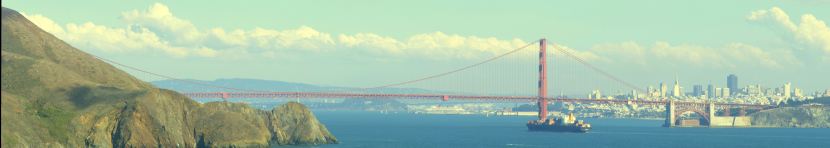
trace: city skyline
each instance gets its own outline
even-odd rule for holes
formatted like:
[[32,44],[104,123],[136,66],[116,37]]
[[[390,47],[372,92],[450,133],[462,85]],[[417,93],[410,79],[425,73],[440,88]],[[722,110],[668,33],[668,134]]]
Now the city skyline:
[[[800,100],[817,98],[830,95],[830,88],[812,91],[805,91],[798,86],[794,86],[790,81],[778,86],[765,86],[758,84],[739,85],[738,76],[734,74],[728,74],[726,81],[727,85],[721,87],[710,83],[704,88],[704,84],[689,84],[693,88],[689,90],[685,90],[678,77],[675,78],[674,85],[669,88],[664,82],[654,85],[649,85],[643,89],[644,93],[635,89],[627,93],[621,90],[608,90],[594,89],[588,93],[588,99],[617,98],[657,100],[668,99],[701,99],[705,100],[716,99],[729,99],[745,101],[746,99],[758,101],[758,100],[771,101],[771,100],[780,102],[792,99]],[[565,95],[571,97],[581,95]],[[734,86],[730,86],[727,84],[734,84]]]

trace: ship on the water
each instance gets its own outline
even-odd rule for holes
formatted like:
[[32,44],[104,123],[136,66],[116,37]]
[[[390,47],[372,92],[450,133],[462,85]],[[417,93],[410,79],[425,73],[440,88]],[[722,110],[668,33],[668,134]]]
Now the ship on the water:
[[528,130],[533,131],[541,131],[562,132],[579,132],[583,133],[588,132],[591,128],[590,124],[581,120],[576,120],[576,119],[571,112],[566,118],[557,117],[553,119],[539,120],[532,120],[527,123]]

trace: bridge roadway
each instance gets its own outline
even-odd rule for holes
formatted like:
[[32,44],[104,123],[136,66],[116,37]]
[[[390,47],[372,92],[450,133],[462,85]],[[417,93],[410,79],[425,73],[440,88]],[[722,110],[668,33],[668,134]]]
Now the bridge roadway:
[[[528,102],[537,100],[538,96],[491,96],[469,95],[451,95],[429,94],[386,94],[364,93],[345,93],[323,92],[187,92],[182,94],[192,98],[220,98],[224,99],[239,98],[377,98],[400,99],[437,99],[447,101],[451,99],[456,100],[482,100],[505,101]],[[666,105],[669,101],[664,99],[655,101],[645,100],[630,100],[608,99],[590,99],[568,98],[551,98],[549,97],[545,100],[559,102],[572,102],[593,103],[616,104],[660,105]],[[737,107],[749,109],[751,108],[762,109],[774,107],[769,105],[733,103],[712,103],[717,106],[730,107]],[[693,102],[673,101],[675,105],[708,105],[712,102]]]

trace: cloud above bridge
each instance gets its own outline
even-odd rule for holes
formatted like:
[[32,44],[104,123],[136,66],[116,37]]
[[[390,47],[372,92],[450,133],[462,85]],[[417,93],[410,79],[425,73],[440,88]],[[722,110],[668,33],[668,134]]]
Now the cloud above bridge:
[[[189,20],[177,17],[165,4],[155,3],[146,9],[123,12],[120,18],[126,25],[122,27],[103,26],[92,22],[59,24],[44,16],[36,14],[24,15],[45,30],[79,48],[109,52],[131,53],[140,52],[153,53],[158,52],[175,57],[216,57],[220,55],[234,55],[242,57],[263,57],[278,58],[299,55],[326,53],[335,53],[339,55],[351,55],[389,57],[393,58],[411,56],[431,58],[481,59],[501,54],[525,45],[530,41],[515,38],[509,39],[490,37],[468,36],[438,32],[417,34],[401,39],[374,33],[335,34],[320,31],[308,26],[281,30],[258,27],[253,29],[232,29],[220,28],[200,29]],[[703,67],[733,68],[746,65],[771,68],[802,64],[790,49],[765,49],[744,43],[736,42],[717,47],[709,47],[690,44],[676,44],[660,41],[650,44],[629,42],[598,44],[588,49],[578,50],[557,43],[550,46],[568,51],[586,60],[611,63],[631,63],[640,65],[663,64]],[[753,12],[746,18],[750,21],[765,24],[793,42],[806,48],[823,50],[826,55],[830,56],[830,30],[824,22],[809,14],[802,15],[800,24],[793,23],[784,11],[777,7],[766,10],[760,10]]]
[[203,57],[214,57],[223,53],[248,54],[255,56],[278,57],[285,54],[333,52],[344,52],[361,54],[402,56],[406,55],[427,56],[441,58],[478,58],[503,53],[529,43],[520,39],[501,39],[493,37],[464,36],[439,32],[417,34],[403,40],[372,33],[341,34],[335,35],[317,30],[311,27],[303,26],[293,29],[279,30],[263,28],[255,28],[251,30],[215,28],[201,30],[188,20],[176,17],[165,4],[156,3],[145,10],[132,10],[121,14],[122,21],[128,25],[124,27],[114,27],[100,25],[90,22],[80,24],[70,23],[61,25],[44,16],[36,14],[26,16],[39,26],[49,32],[79,48],[113,52],[150,51],[161,51],[171,56],[180,57],[196,56]]
[[764,25],[775,31],[777,34],[796,45],[800,45],[802,49],[808,50],[823,51],[826,56],[824,60],[830,60],[830,28],[824,21],[817,19],[813,14],[805,14],[800,17],[800,23],[797,24],[791,20],[790,16],[785,11],[778,7],[773,7],[766,10],[758,10],[751,13],[747,18],[749,21]]
[[781,68],[787,65],[801,65],[802,63],[794,56],[790,50],[781,49],[777,50],[769,49],[764,49],[743,43],[731,43],[718,47],[711,47],[688,44],[672,44],[667,42],[659,41],[652,44],[642,44],[635,42],[631,42],[600,44],[593,46],[588,52],[595,53],[604,58],[606,62],[630,65],[638,65],[643,66],[656,65],[660,65],[676,67],[700,67],[723,68],[728,69],[747,66],[763,68]]

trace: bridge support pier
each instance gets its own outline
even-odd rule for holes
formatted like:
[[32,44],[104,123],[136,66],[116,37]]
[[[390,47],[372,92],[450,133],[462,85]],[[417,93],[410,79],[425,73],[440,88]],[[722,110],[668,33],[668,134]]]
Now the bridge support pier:
[[706,125],[711,127],[712,123],[716,118],[716,107],[714,103],[709,103],[707,107],[709,123],[706,123]]
[[740,108],[738,114],[738,116],[746,116],[746,109],[744,108]]
[[731,111],[730,107],[726,107],[723,112],[723,116],[733,116],[731,115]]
[[665,127],[673,127],[675,124],[675,106],[674,101],[669,100],[665,106],[666,110],[666,115],[665,119],[666,119],[664,126]]

